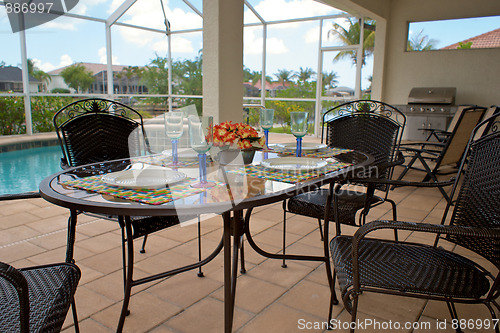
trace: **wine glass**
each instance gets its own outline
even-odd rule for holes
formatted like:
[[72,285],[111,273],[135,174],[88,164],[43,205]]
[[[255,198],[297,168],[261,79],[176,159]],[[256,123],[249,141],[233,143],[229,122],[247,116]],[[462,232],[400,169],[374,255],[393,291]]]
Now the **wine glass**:
[[178,152],[177,154],[178,141],[183,134],[184,118],[184,112],[169,112],[165,113],[166,135],[171,139],[172,143],[172,164],[178,164]]
[[199,167],[200,181],[190,186],[196,188],[204,188],[213,187],[216,183],[207,181],[206,166],[206,154],[213,144],[213,117],[198,117],[193,115],[188,118],[189,126],[189,137],[191,148],[198,153],[199,161]]
[[269,148],[268,141],[269,143],[268,138],[269,130],[272,128],[274,119],[274,109],[261,109],[260,112],[260,124],[262,128],[264,131],[266,143],[266,147]]
[[296,156],[301,158],[302,144],[302,137],[307,133],[308,123],[308,112],[290,112],[291,122],[291,133],[295,136],[297,141]]

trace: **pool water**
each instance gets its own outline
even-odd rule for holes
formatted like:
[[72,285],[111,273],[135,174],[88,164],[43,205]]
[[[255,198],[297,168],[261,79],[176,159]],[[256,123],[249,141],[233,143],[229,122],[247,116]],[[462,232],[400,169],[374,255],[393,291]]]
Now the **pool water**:
[[41,181],[47,176],[61,170],[60,165],[60,160],[62,156],[61,148],[58,146],[43,147],[20,150],[4,153],[0,153],[0,195],[5,194],[13,194],[33,191],[37,191]]

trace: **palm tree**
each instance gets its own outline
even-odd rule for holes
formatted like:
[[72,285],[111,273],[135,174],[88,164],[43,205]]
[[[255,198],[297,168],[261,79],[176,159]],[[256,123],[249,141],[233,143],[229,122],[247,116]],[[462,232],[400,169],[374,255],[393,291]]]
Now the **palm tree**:
[[417,34],[412,36],[412,37],[408,39],[407,46],[407,51],[425,51],[435,49],[435,45],[438,41],[434,39],[429,39],[429,35],[423,35],[423,29]]
[[286,83],[291,81],[291,79],[294,75],[293,71],[291,71],[284,69],[278,69],[278,73],[273,74],[277,77],[277,78],[280,83],[281,83],[284,87]]
[[305,82],[313,77],[316,73],[314,70],[308,67],[304,68],[300,67],[299,73],[295,74],[299,82],[305,83]]
[[38,69],[32,59],[27,59],[28,71],[29,75],[30,75],[37,79],[41,81],[41,87],[42,87],[41,91],[45,91],[47,87],[49,82],[51,82],[51,76],[42,70]]
[[337,86],[338,82],[338,76],[336,72],[332,71],[328,73],[327,72],[323,72],[322,75],[322,83],[324,90],[328,85],[328,88],[334,88]]
[[[331,36],[337,37],[345,46],[355,45],[359,44],[360,36],[360,21],[353,19],[348,19],[349,26],[347,29],[336,23],[333,24],[333,29],[328,31],[328,39]],[[364,29],[363,47],[362,64],[363,66],[365,63],[365,58],[373,53],[375,38],[375,30],[374,25],[376,23],[372,20],[365,20]],[[343,58],[351,58],[351,59],[355,65],[357,62],[357,55],[355,50],[340,51],[335,57],[333,61],[337,61]]]

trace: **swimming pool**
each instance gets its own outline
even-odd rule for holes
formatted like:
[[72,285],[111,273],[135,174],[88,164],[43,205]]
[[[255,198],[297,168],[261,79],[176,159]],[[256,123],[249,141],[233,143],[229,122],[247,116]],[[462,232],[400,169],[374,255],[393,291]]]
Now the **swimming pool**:
[[61,170],[60,165],[60,160],[62,156],[61,148],[58,146],[50,146],[46,147],[34,148],[12,151],[13,152],[0,153],[0,195],[5,194],[13,194],[33,191],[37,191],[41,181],[47,176]]

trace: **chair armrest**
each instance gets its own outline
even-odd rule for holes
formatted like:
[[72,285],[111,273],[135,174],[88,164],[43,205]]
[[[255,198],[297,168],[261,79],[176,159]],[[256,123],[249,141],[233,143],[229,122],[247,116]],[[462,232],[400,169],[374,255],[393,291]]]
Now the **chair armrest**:
[[432,182],[425,182],[409,181],[397,180],[373,178],[361,178],[357,179],[357,177],[349,180],[356,183],[361,183],[379,185],[386,185],[405,186],[420,187],[429,188],[449,186],[453,185],[455,182],[455,176],[446,181]]
[[489,238],[500,239],[500,228],[491,228],[473,227],[453,225],[434,224],[398,221],[380,220],[376,220],[363,225],[358,229],[353,237],[353,252],[354,250],[354,246],[358,247],[360,240],[366,236],[369,233],[376,230],[384,229],[403,230],[441,234],[470,237]]
[[[20,318],[20,324],[21,332],[29,332],[29,315],[30,311],[29,298],[29,291],[27,282],[25,278],[20,271],[12,266],[2,262],[0,262],[0,277],[4,278],[8,282],[14,287],[18,295],[19,302]],[[15,306],[14,304],[8,304],[11,306]]]

